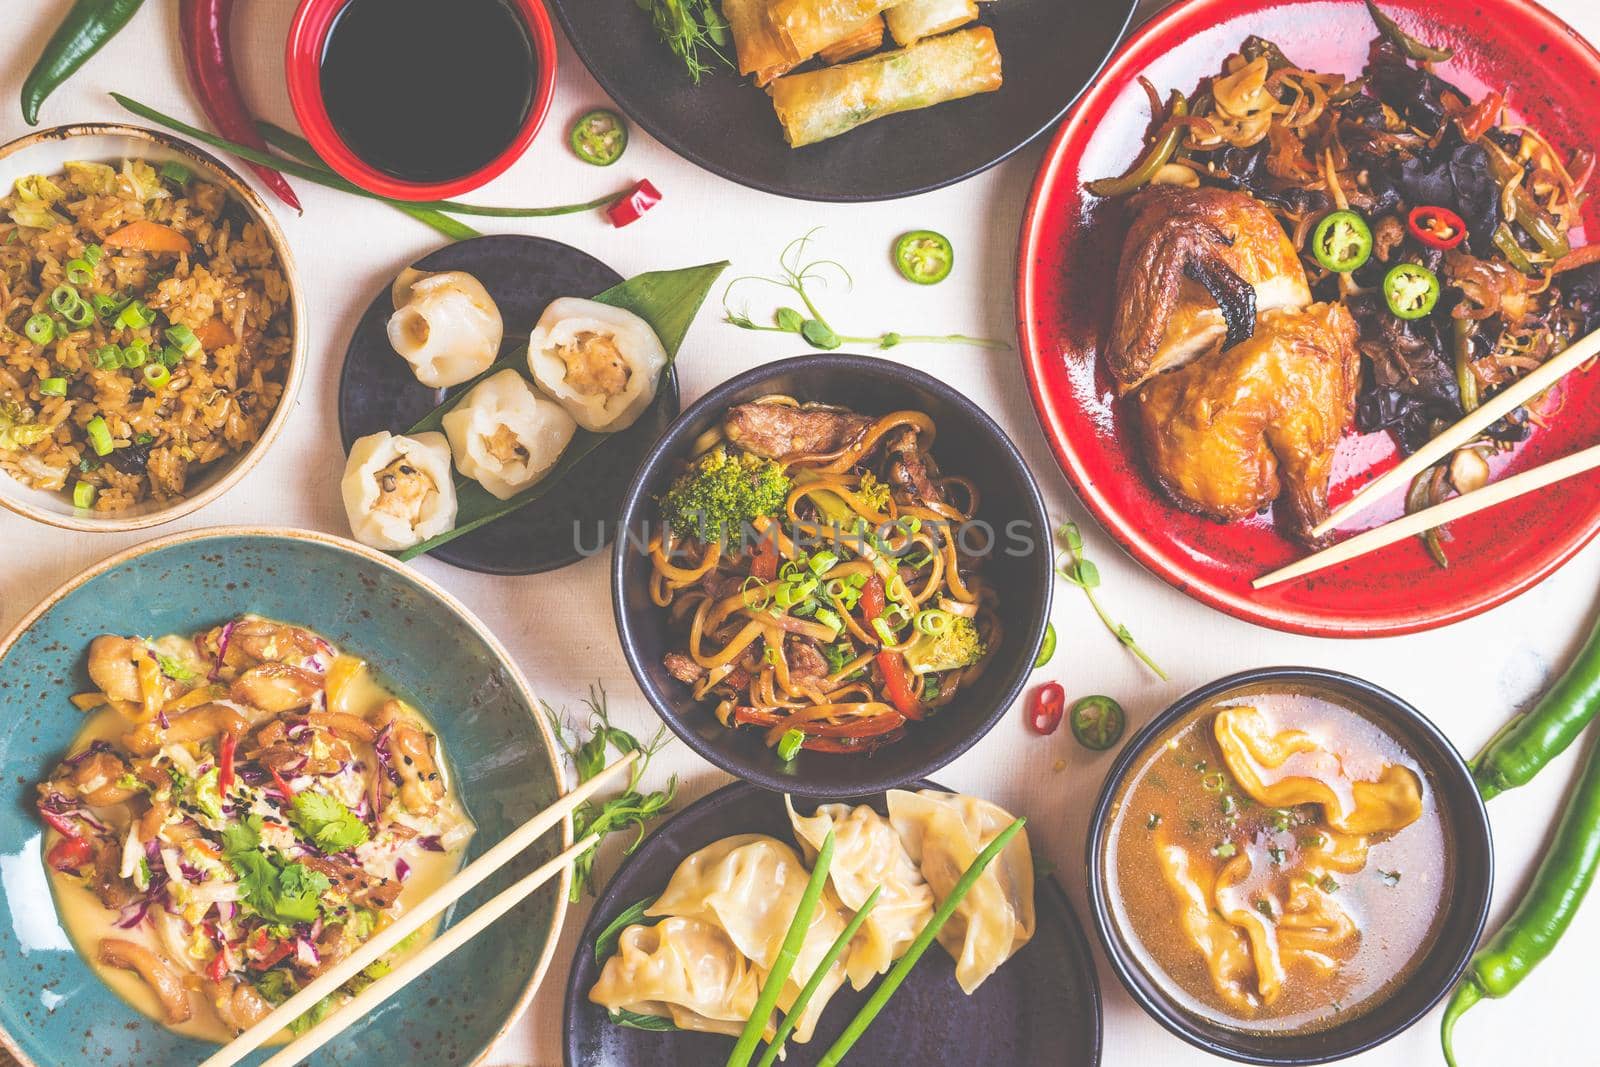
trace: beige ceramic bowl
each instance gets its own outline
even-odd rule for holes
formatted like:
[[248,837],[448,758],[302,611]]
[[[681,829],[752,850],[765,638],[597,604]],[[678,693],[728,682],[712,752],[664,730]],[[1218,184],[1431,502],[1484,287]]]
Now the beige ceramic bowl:
[[289,286],[293,341],[282,398],[258,440],[247,449],[210,465],[191,482],[187,496],[170,502],[147,501],[128,511],[106,516],[75,509],[64,493],[31,489],[0,471],[0,505],[36,521],[67,529],[90,532],[139,530],[162,524],[195,511],[223,495],[261,458],[283,427],[292,410],[306,361],[307,309],[286,238],[265,202],[231,168],[205,151],[165,133],[127,125],[103,123],[88,123],[49,128],[0,146],[0,191],[7,192],[20,176],[60,173],[67,161],[107,162],[116,165],[127,158],[144,159],[156,165],[175,160],[224,188],[263,229],[281,264]]

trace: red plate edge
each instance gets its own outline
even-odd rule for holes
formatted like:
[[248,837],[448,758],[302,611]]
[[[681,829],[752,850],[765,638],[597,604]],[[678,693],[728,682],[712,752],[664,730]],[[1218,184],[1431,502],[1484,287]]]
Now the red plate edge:
[[[1044,353],[1031,311],[1036,295],[1037,276],[1033,265],[1039,250],[1042,200],[1047,187],[1056,180],[1068,143],[1088,113],[1110,104],[1122,82],[1138,75],[1130,59],[1152,37],[1208,28],[1216,21],[1211,9],[1232,5],[1237,0],[1181,0],[1151,17],[1128,36],[1063,119],[1044,156],[1029,195],[1019,239],[1016,313],[1021,359],[1034,409],[1049,447],[1079,500],[1085,504],[1103,529],[1141,565],[1184,594],[1236,618],[1280,631],[1317,637],[1366,638],[1397,636],[1433,629],[1471,618],[1517,597],[1556,572],[1600,534],[1600,521],[1592,521],[1583,535],[1574,538],[1544,564],[1504,581],[1489,583],[1478,598],[1458,608],[1428,613],[1400,610],[1385,618],[1340,619],[1280,609],[1232,592],[1163,559],[1155,541],[1124,520],[1095,487],[1069,437],[1055,399],[1043,388]],[[1565,38],[1600,73],[1600,51],[1567,23],[1534,0],[1495,0],[1498,4],[1540,24],[1553,37]]]

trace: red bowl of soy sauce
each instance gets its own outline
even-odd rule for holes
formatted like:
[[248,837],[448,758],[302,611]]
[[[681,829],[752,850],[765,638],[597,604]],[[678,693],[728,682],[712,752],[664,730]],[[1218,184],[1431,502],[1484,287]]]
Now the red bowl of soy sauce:
[[366,190],[392,198],[416,201],[449,198],[480,186],[506,170],[530,145],[545,120],[553,97],[557,50],[550,20],[540,0],[302,0],[289,30],[286,61],[289,96],[300,124],[312,146],[335,171]]

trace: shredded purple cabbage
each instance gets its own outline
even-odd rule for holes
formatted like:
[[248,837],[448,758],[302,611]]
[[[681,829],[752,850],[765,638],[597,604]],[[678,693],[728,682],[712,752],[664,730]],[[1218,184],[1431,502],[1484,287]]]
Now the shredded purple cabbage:
[[439,835],[427,835],[419,838],[418,843],[424,850],[442,853],[446,851]]
[[221,673],[226,653],[236,622],[231,620],[223,626],[219,639],[215,665],[209,675],[209,681],[216,682],[221,680]]
[[107,741],[103,739],[96,739],[86,749],[66,759],[63,763],[69,767],[75,767],[85,760],[98,753],[114,751],[113,746]]
[[404,882],[410,873],[410,865],[403,857],[396,860],[396,876],[399,881]]

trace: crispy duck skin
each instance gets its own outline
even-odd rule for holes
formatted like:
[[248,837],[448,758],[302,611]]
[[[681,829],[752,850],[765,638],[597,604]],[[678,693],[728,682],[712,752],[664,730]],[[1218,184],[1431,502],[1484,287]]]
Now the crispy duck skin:
[[1117,276],[1117,305],[1106,355],[1107,367],[1121,394],[1130,392],[1157,374],[1176,369],[1218,348],[1231,348],[1252,336],[1257,313],[1283,307],[1304,307],[1312,302],[1305,274],[1293,245],[1270,210],[1247,193],[1213,188],[1190,189],[1174,186],[1154,186],[1136,196],[1132,208],[1134,215],[1123,247]]
[[1325,517],[1327,488],[1336,445],[1353,420],[1360,367],[1356,325],[1343,304],[1327,303],[1300,309],[1280,309],[1260,315],[1253,338],[1228,350],[1214,352],[1143,385],[1132,405],[1150,467],[1161,488],[1180,506],[1223,522],[1245,518],[1277,499],[1284,505],[1279,521],[1294,537],[1311,544],[1310,530]]
[[724,430],[730,442],[744,451],[769,459],[784,460],[799,456],[832,453],[849,445],[859,438],[875,420],[852,412],[823,409],[803,409],[784,404],[752,402],[730,408],[724,419]]

